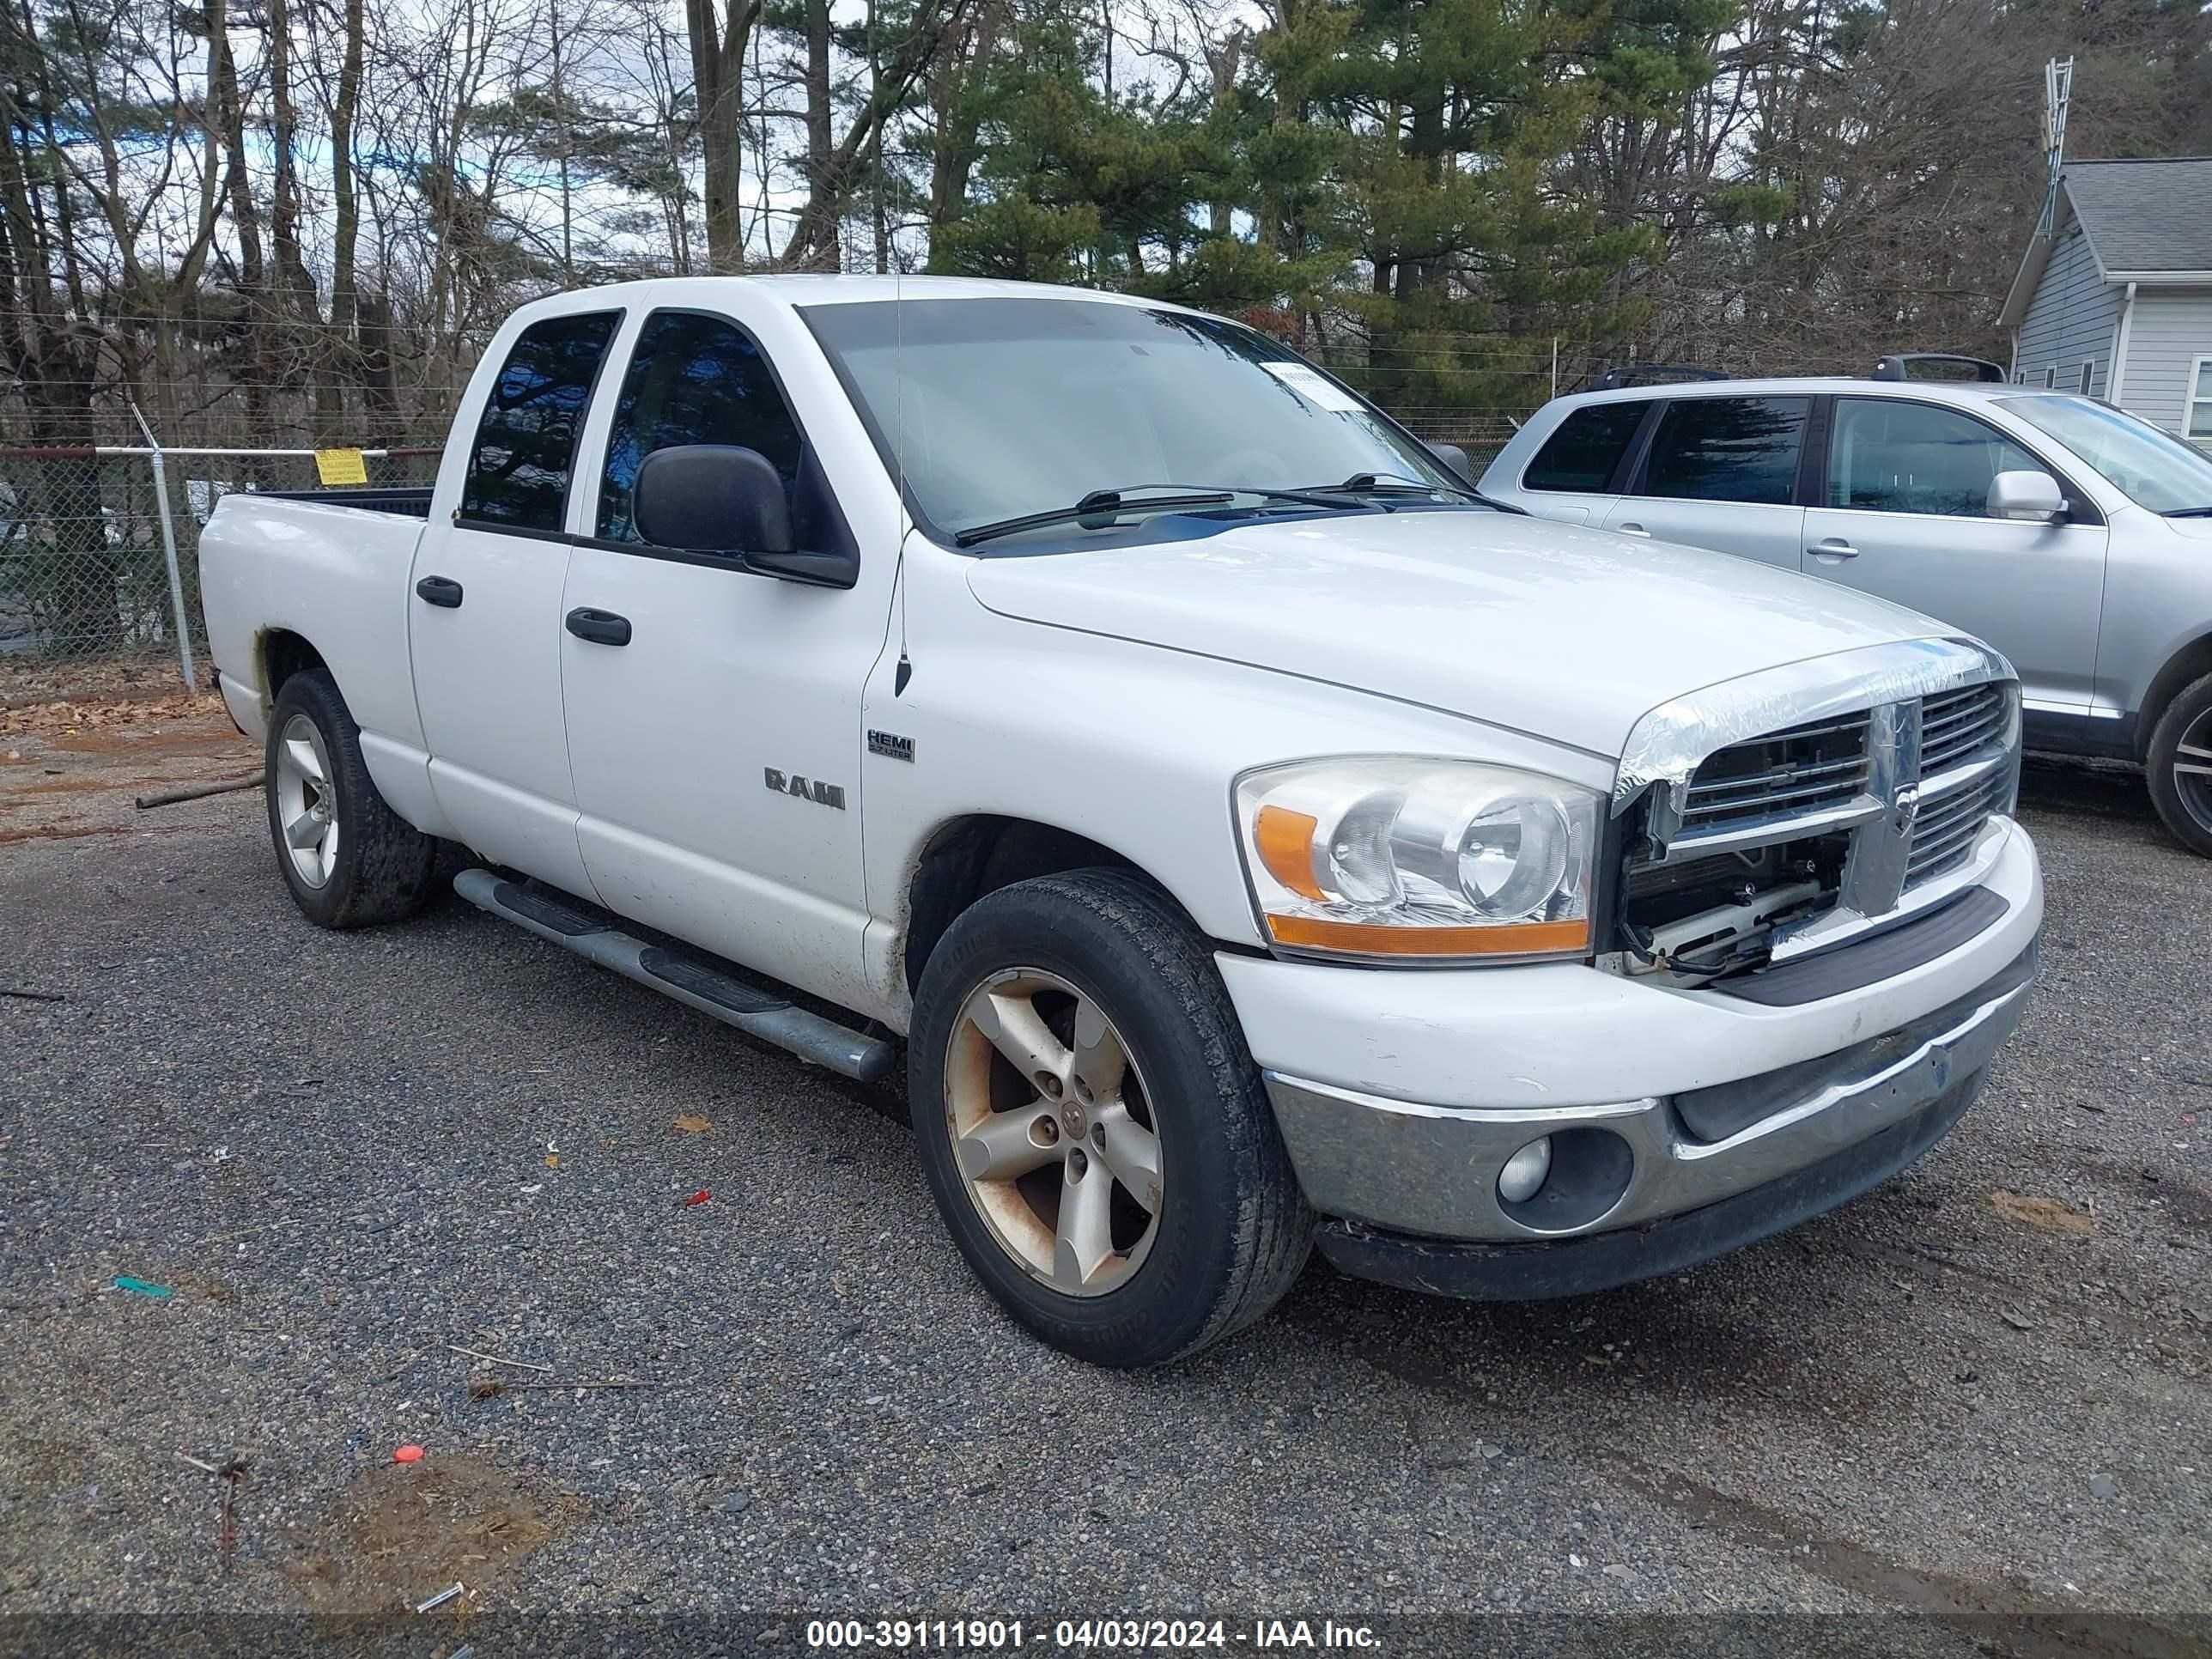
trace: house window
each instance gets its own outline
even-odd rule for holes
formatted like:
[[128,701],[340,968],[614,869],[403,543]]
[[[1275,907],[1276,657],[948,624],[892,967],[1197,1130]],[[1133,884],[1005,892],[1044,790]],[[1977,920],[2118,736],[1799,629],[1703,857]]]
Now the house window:
[[2081,363],[2078,388],[2079,394],[2084,397],[2090,396],[2092,390],[2094,365],[2093,362],[2086,361]]
[[2044,371],[2043,385],[2047,389],[2055,388],[2056,380],[2056,366],[2047,366]]
[[2193,366],[2184,428],[2185,434],[2194,441],[2212,442],[2212,356],[2199,356]]

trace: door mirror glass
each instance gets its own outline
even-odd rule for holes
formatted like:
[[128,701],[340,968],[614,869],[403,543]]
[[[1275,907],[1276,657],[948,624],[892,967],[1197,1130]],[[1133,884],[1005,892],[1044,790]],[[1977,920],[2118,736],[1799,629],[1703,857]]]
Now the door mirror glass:
[[1987,515],[1996,519],[2050,524],[2057,521],[2065,514],[2066,501],[2057,481],[2045,472],[2031,471],[2005,471],[1994,475],[1987,492]]
[[646,456],[637,471],[633,512],[637,532],[647,544],[684,550],[740,556],[786,554],[795,550],[785,483],[773,464],[757,450],[732,446],[697,444],[660,448]]

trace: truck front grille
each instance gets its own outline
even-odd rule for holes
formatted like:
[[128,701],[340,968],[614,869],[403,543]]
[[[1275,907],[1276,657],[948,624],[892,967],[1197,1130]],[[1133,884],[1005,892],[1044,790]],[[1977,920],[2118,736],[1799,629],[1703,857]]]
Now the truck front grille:
[[1684,784],[1660,786],[1648,811],[1644,842],[1624,870],[1621,912],[1631,948],[1695,972],[1723,972],[1764,960],[1766,936],[1782,924],[1807,922],[1842,904],[1870,916],[1893,909],[1903,895],[1965,866],[1990,817],[2008,809],[2016,779],[2017,689],[2008,682],[1994,681],[1780,729],[1714,750]]
[[2006,688],[2002,683],[1990,683],[1924,698],[1921,702],[1921,777],[1930,780],[1952,767],[1972,759],[2002,740],[2009,721]]
[[2002,802],[2012,785],[2009,771],[1999,770],[1987,775],[1962,788],[1936,797],[1932,805],[1923,801],[1913,823],[1904,890],[1909,890],[1966,862],[1984,826]]
[[1850,804],[1865,788],[1868,773],[1867,736],[1870,717],[1862,714],[1838,720],[1808,723],[1719,750],[1701,764],[1691,781],[1680,817],[1683,836],[1717,836],[1782,819],[1804,817]]

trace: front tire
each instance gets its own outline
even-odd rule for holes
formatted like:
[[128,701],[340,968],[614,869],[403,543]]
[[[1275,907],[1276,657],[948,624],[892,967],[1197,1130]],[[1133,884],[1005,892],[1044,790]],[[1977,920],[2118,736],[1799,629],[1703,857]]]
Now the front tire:
[[270,829],[280,872],[296,905],[311,921],[326,928],[344,929],[403,920],[419,910],[433,892],[438,843],[398,817],[379,793],[361,753],[358,727],[329,674],[320,669],[301,672],[285,680],[275,701],[266,743],[264,792]]
[[964,1259],[1009,1313],[1053,1346],[1094,1364],[1123,1368],[1159,1364],[1192,1354],[1256,1321],[1291,1287],[1310,1254],[1316,1219],[1300,1194],[1257,1071],[1205,941],[1157,890],[1123,872],[1094,870],[1027,880],[990,894],[961,915],[933,952],[921,979],[909,1041],[910,1111],[933,1194]]
[[2206,675],[2184,689],[2168,705],[2154,729],[2146,758],[2147,778],[2153,801],[2168,831],[2186,848],[2202,856],[2212,857],[2212,675]]

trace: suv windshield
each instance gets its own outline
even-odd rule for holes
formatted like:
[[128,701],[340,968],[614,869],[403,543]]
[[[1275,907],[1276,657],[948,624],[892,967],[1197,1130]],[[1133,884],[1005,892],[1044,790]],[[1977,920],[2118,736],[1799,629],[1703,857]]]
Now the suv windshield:
[[1095,492],[1171,486],[1191,490],[1316,490],[1356,480],[1367,488],[1413,485],[1463,501],[1469,492],[1419,445],[1368,404],[1264,335],[1221,319],[1146,307],[1062,298],[981,298],[847,303],[803,307],[803,314],[866,417],[886,464],[902,474],[919,517],[942,538],[1078,503]]
[[2091,399],[2071,396],[2041,396],[2002,399],[1998,405],[2051,436],[2136,502],[2161,514],[2212,507],[2212,458],[2140,418]]

